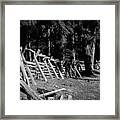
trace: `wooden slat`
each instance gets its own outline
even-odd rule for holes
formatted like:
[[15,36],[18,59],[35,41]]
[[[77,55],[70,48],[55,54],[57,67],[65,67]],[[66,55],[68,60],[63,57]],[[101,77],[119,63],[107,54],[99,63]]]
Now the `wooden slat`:
[[36,83],[33,76],[32,75],[30,70],[28,66],[26,64],[26,68],[27,72],[28,72],[33,84],[36,85]]
[[46,79],[45,75],[42,70],[40,66],[38,61],[37,60],[35,56],[33,57],[35,57],[35,61],[42,75],[46,82],[47,81],[47,77]]
[[31,89],[25,82],[21,80],[20,83],[21,85],[31,97],[35,100],[42,100],[42,99],[38,94],[37,96],[36,92]]
[[39,97],[42,97],[50,95],[61,91],[66,90],[65,88],[61,88],[63,89],[59,89],[54,91],[49,92],[39,95]]
[[28,77],[25,69],[24,66],[23,62],[20,60],[20,66],[25,79],[27,80],[28,86],[30,86],[29,78]]
[[34,68],[38,67],[35,65],[27,64],[28,67]]
[[36,63],[28,61],[25,61],[24,60],[25,64],[33,66],[36,66]]
[[78,70],[76,66],[75,65],[75,69],[77,73],[78,73],[80,78],[82,78],[82,77]]
[[51,73],[46,60],[44,61],[46,66],[51,78],[53,79],[53,77]]
[[48,61],[51,67],[54,72],[54,73],[58,80],[58,78],[59,78],[54,68],[53,67],[53,66],[49,59],[48,60]]

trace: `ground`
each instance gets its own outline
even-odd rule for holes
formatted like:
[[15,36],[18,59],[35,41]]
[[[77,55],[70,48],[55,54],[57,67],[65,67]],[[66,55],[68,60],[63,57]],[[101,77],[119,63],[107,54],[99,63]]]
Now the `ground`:
[[[63,96],[64,94],[64,99],[68,99],[66,98],[65,97],[66,96],[71,95],[73,100],[99,100],[100,98],[100,77],[98,76],[96,77],[84,77],[81,79],[68,78],[62,79],[50,79],[46,82],[41,80],[36,80],[37,86],[31,86],[31,88],[35,91],[36,91],[37,94],[42,94],[47,92],[52,91],[63,88],[67,89],[64,91],[62,91],[56,94],[57,96],[57,100],[62,94]],[[23,99],[27,99],[25,95],[22,92],[21,94],[21,98]]]

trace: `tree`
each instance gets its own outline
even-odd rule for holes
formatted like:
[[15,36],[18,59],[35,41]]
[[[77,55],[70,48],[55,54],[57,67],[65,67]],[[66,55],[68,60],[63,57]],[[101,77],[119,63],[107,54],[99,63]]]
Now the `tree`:
[[[99,60],[100,56],[99,52],[100,46],[100,35],[99,37],[100,29],[100,21],[98,20],[21,20],[20,23],[20,46],[22,46],[24,51],[25,46],[32,49],[36,51],[39,49],[40,49],[43,54],[50,56],[52,56],[57,59],[62,60],[64,59],[66,55],[65,54],[67,49],[68,49],[73,52],[74,59],[83,60],[85,61],[85,51],[87,47],[87,44],[90,39],[95,42],[92,43],[91,44],[90,51],[94,50],[93,49],[93,47],[95,45],[95,49],[94,61]],[[89,59],[92,60],[93,56]],[[93,43],[95,44],[93,46],[92,45]],[[93,38],[95,39],[91,39],[92,38]]]

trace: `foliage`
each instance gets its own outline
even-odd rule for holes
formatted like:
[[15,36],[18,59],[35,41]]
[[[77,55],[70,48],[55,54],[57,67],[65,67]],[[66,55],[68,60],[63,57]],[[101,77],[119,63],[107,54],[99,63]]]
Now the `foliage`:
[[[65,55],[66,51],[66,49],[69,49],[71,51],[75,51],[77,59],[82,59],[84,54],[84,50],[86,41],[88,41],[90,37],[95,37],[96,44],[97,44],[96,49],[97,54],[99,53],[100,43],[100,38],[98,34],[99,34],[100,26],[100,21],[98,20],[21,20],[20,23],[20,44],[23,48],[27,47],[37,51],[37,49],[40,49],[42,53],[48,55],[48,52],[52,52],[51,53],[51,56],[55,57],[53,58],[63,59]],[[50,42],[50,51],[49,50],[49,40]],[[95,57],[99,59],[100,54],[99,56],[97,56]]]

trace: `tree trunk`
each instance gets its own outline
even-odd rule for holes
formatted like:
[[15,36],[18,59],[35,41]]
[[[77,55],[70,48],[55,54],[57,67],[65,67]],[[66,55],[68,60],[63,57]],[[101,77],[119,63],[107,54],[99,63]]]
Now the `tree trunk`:
[[95,43],[93,43],[93,49],[92,47],[93,51],[92,49],[93,53],[91,59],[92,65],[91,66],[93,71],[94,69],[94,63],[95,51]]

